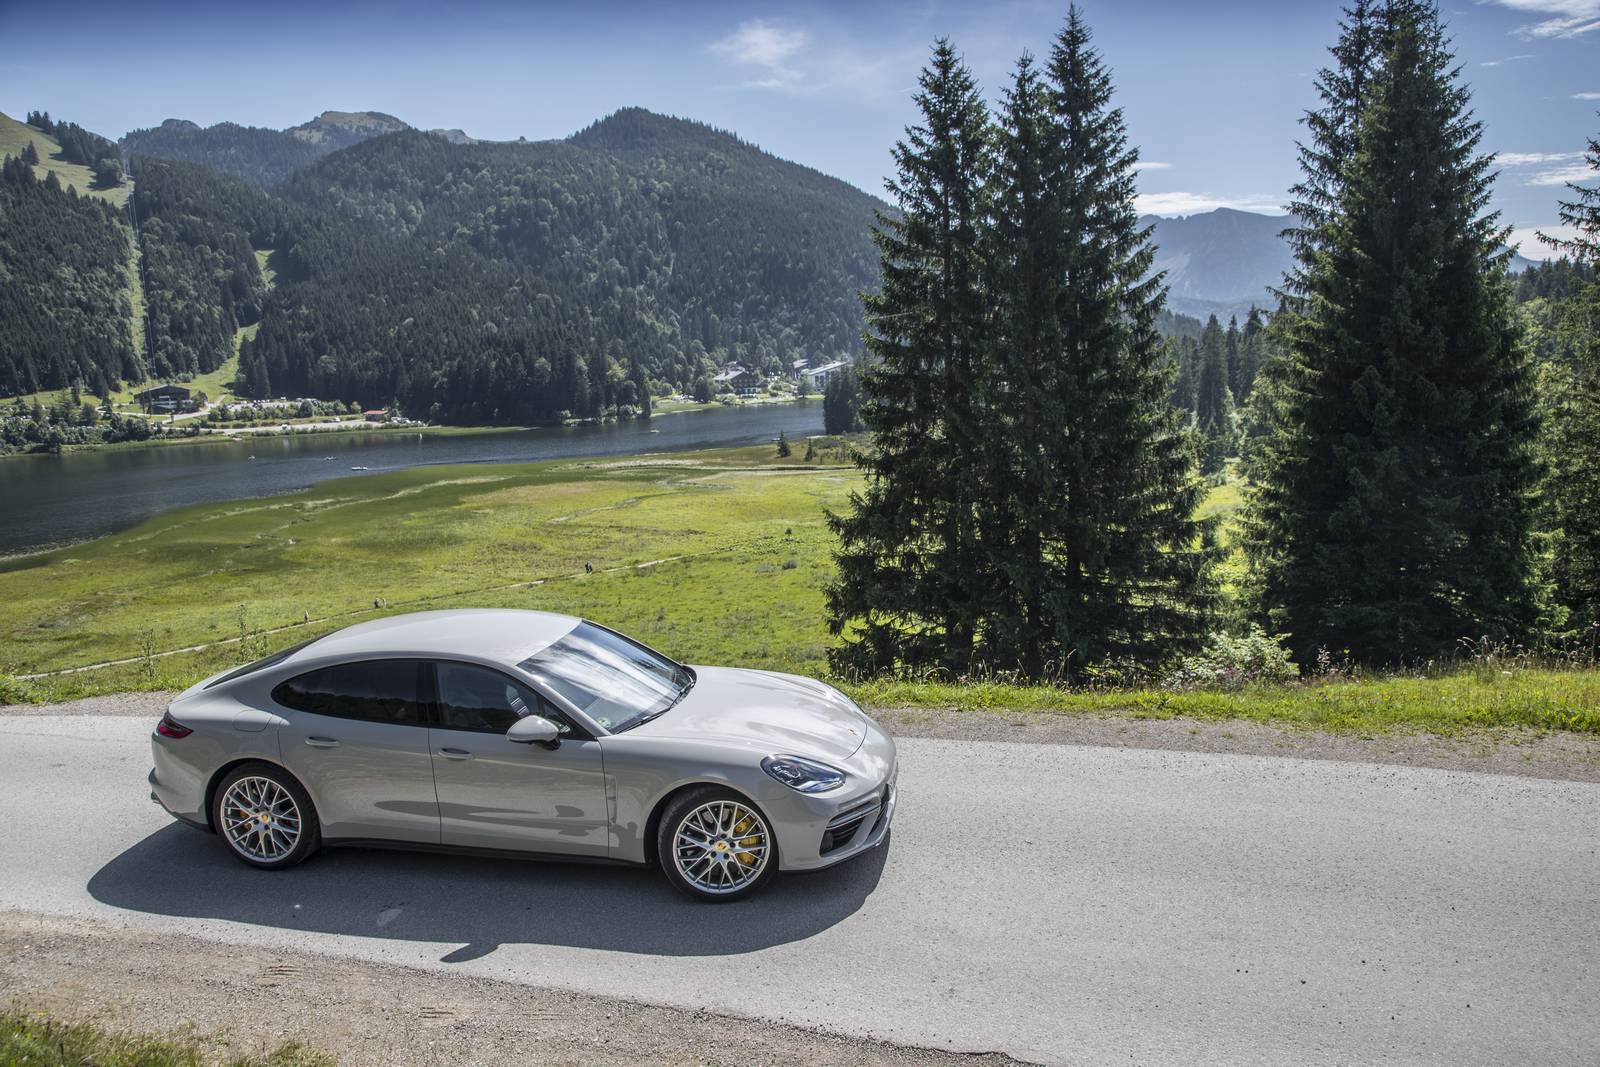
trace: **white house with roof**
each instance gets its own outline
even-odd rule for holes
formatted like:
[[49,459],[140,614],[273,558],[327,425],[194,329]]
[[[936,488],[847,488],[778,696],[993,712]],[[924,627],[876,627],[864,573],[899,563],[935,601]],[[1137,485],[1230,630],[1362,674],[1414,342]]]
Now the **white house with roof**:
[[759,387],[759,379],[757,375],[737,362],[726,364],[722,371],[712,378],[713,391],[717,393],[731,391],[740,396],[748,397],[756,394]]
[[800,372],[810,391],[822,391],[836,375],[849,365],[848,361],[837,360],[815,367],[808,367]]

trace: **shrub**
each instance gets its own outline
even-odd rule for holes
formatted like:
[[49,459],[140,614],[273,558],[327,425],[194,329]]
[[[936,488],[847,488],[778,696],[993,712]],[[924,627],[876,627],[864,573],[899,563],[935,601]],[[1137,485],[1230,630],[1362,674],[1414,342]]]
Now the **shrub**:
[[39,701],[39,696],[32,686],[27,683],[8,674],[0,673],[0,705],[35,703]]
[[1185,658],[1161,680],[1167,688],[1233,687],[1255,682],[1286,682],[1298,677],[1298,669],[1277,638],[1268,634],[1254,625],[1245,635],[1213,633],[1200,653]]

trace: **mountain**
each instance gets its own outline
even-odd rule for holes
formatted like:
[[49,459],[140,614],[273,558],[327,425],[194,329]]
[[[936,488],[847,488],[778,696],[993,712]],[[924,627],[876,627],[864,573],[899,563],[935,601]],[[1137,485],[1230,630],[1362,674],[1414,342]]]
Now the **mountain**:
[[294,172],[335,151],[353,146],[370,138],[411,128],[395,117],[377,112],[326,112],[307,122],[282,131],[225,122],[204,128],[188,120],[168,119],[157,127],[130,131],[119,142],[124,153],[200,164],[264,188],[276,186]]
[[[1224,323],[1233,315],[1242,322],[1252,306],[1270,310],[1278,304],[1270,289],[1279,285],[1294,260],[1281,232],[1293,223],[1291,215],[1266,215],[1223,208],[1191,216],[1172,218],[1150,215],[1141,218],[1141,224],[1154,226],[1153,240],[1158,249],[1152,270],[1165,271],[1169,290],[1168,306],[1175,312],[1204,319],[1214,313]],[[1533,262],[1515,253],[1506,264],[1509,274],[1521,274]]]
[[1290,250],[1280,234],[1291,222],[1290,216],[1271,216],[1224,208],[1180,218],[1144,216],[1140,223],[1154,226],[1153,240],[1158,249],[1153,269],[1165,272],[1170,289],[1168,303],[1175,311],[1200,317],[1216,314],[1224,321],[1232,314],[1242,319],[1252,305],[1267,308],[1277,304],[1268,289],[1281,283],[1284,272],[1293,265]]
[[[64,189],[45,188],[22,166],[13,176],[37,221],[17,255],[36,258],[14,303],[41,312],[29,337],[7,337],[21,317],[1,321],[0,360],[0,394],[64,387],[78,381],[93,391],[144,375],[182,380],[217,370],[238,353],[238,388],[250,395],[302,395],[375,404],[397,402],[409,413],[442,422],[519,422],[639,410],[654,392],[685,390],[732,359],[771,374],[793,358],[857,355],[863,323],[857,292],[876,285],[877,259],[869,227],[885,203],[839,181],[699,123],[629,108],[561,141],[467,144],[408,128],[366,136],[396,119],[329,114],[288,132],[173,122],[125,141],[195,155],[233,171],[135,152],[128,162],[134,193],[127,216],[85,214]],[[53,316],[77,314],[74,293],[63,289],[47,308],[32,284],[59,267],[51,233],[99,224],[104,255],[82,267],[95,289],[94,336],[111,338],[83,364],[34,346]],[[137,222],[144,285],[139,300],[132,271],[110,272],[105,263],[132,263],[130,221]],[[285,167],[292,152],[319,156],[267,190],[261,166]],[[147,344],[130,359],[126,343],[130,318]]]
[[325,111],[315,118],[285,131],[304,142],[324,147],[330,152],[355,145],[370,138],[411,128],[406,123],[393,116],[377,112],[351,112]]
[[289,200],[435,246],[458,244],[556,285],[583,293],[592,307],[624,309],[653,324],[672,354],[669,365],[652,372],[674,383],[692,382],[704,366],[735,358],[760,371],[775,371],[790,358],[857,354],[864,322],[856,292],[876,285],[878,262],[869,231],[876,212],[888,205],[839,180],[771,155],[723,130],[638,109],[625,109],[562,141],[456,144],[415,130],[378,138],[328,157],[296,175],[282,190]]

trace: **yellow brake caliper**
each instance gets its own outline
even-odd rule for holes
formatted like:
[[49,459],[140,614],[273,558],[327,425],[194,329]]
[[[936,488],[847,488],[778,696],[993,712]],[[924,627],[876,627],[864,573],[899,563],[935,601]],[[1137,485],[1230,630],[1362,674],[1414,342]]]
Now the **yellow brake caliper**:
[[[735,835],[746,834],[752,828],[753,819],[747,818],[735,826],[734,831]],[[738,844],[746,849],[756,846],[760,841],[759,836],[752,835],[739,838]],[[746,851],[738,853],[738,858],[743,864],[754,865],[758,860],[754,853]]]

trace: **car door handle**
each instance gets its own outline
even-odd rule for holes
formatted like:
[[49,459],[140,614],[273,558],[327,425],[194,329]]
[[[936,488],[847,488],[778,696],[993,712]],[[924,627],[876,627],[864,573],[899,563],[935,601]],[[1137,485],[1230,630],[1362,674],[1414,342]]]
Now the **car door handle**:
[[338,740],[332,738],[317,736],[309,736],[305,739],[305,743],[309,746],[321,748],[331,748],[338,747],[340,743]]
[[472,753],[464,749],[444,747],[439,750],[439,754],[447,758],[455,760],[464,760],[472,758]]

